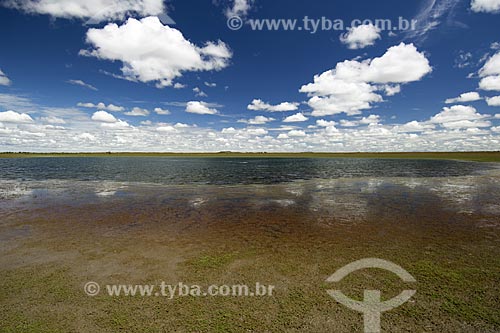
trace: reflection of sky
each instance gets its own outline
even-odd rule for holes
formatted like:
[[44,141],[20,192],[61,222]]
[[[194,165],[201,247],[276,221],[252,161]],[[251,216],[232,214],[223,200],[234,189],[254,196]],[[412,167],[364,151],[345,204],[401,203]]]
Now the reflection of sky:
[[303,180],[271,185],[234,185],[230,186],[214,185],[165,185],[142,183],[103,181],[79,181],[67,180],[23,181],[9,180],[0,182],[0,201],[4,210],[21,202],[27,204],[34,202],[41,206],[45,203],[59,203],[67,201],[73,204],[107,200],[132,200],[136,198],[149,199],[153,202],[158,198],[165,205],[185,206],[192,209],[208,209],[212,206],[257,210],[278,207],[333,217],[337,221],[353,223],[367,218],[367,214],[378,209],[409,210],[420,209],[426,205],[439,205],[443,208],[461,213],[480,213],[500,216],[500,169],[471,176],[439,178],[413,178],[409,177],[387,178],[383,177],[324,179]]

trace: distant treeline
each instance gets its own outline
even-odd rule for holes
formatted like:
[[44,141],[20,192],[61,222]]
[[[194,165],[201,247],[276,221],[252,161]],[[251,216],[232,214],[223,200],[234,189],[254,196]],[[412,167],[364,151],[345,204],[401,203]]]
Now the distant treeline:
[[24,152],[0,152],[0,158],[24,158],[47,157],[104,157],[108,156],[117,157],[172,157],[227,158],[233,157],[238,158],[375,158],[398,159],[445,159],[490,162],[500,162],[500,151],[455,152],[363,152],[341,153],[319,152],[282,153],[262,152],[243,152],[222,151],[218,152],[188,152],[184,153],[162,152],[76,152],[46,152],[42,153]]

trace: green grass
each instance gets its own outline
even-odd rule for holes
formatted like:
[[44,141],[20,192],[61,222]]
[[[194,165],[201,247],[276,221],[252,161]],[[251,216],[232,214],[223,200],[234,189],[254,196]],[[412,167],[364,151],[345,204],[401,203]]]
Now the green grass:
[[393,152],[371,153],[366,152],[352,153],[314,153],[310,152],[296,153],[246,153],[230,152],[208,153],[150,153],[130,152],[108,153],[104,152],[94,153],[27,153],[23,152],[15,153],[8,152],[0,153],[0,158],[26,158],[49,157],[156,157],[211,158],[369,158],[392,159],[435,159],[458,160],[485,162],[500,162],[500,151],[490,151],[488,152]]
[[[4,306],[0,310],[0,332],[68,332],[72,331],[139,332],[175,331],[184,332],[229,332],[326,331],[327,325],[341,324],[342,331],[361,331],[361,316],[357,313],[339,305],[326,294],[326,289],[338,288],[354,299],[362,299],[361,294],[367,283],[382,287],[384,299],[393,298],[403,287],[397,278],[381,271],[370,271],[351,275],[340,284],[321,284],[325,277],[317,268],[330,273],[334,270],[329,263],[316,264],[303,260],[303,251],[289,246],[285,255],[278,253],[249,257],[253,262],[247,267],[227,269],[233,255],[216,254],[195,256],[182,266],[179,278],[190,278],[197,282],[200,266],[207,281],[226,283],[238,281],[250,284],[266,272],[271,272],[276,266],[291,265],[297,269],[298,274],[283,276],[273,274],[278,286],[274,297],[251,298],[219,297],[177,297],[173,299],[130,297],[112,298],[102,295],[93,298],[85,296],[81,290],[81,285],[69,271],[54,266],[43,268],[38,267],[20,268],[4,272],[0,285],[3,291],[0,298]],[[470,328],[478,324],[476,332],[500,327],[496,296],[498,291],[495,285],[498,271],[487,265],[478,265],[477,260],[463,267],[457,261],[447,265],[445,261],[438,263],[431,260],[422,260],[414,263],[404,262],[419,283],[415,286],[418,291],[413,301],[383,315],[383,325],[409,328],[413,331],[418,331],[426,325],[436,328],[441,328],[451,325],[456,330],[462,322]]]

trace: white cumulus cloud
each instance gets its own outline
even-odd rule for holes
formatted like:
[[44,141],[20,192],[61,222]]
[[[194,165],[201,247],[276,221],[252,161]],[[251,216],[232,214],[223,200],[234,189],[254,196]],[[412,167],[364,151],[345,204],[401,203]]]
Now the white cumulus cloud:
[[490,91],[500,91],[500,75],[495,75],[497,76],[489,76],[481,79],[479,86],[480,89]]
[[479,74],[482,78],[483,77],[491,75],[500,75],[500,52],[497,52],[497,53],[490,57],[486,62],[482,68],[480,69]]
[[386,95],[389,96],[393,96],[401,92],[401,87],[399,84],[391,85],[387,84],[383,86],[383,89]]
[[249,128],[245,129],[245,131],[247,134],[255,136],[259,136],[268,134],[268,131],[266,129],[262,128]]
[[380,120],[380,116],[378,115],[370,115],[367,117],[363,117],[363,118],[359,120],[359,124],[368,125],[373,125],[378,124]]
[[486,98],[487,104],[490,106],[500,106],[500,96],[496,96],[492,97]]
[[279,104],[275,105],[270,104],[265,102],[260,99],[255,99],[246,107],[250,110],[258,111],[279,112],[294,111],[298,109],[298,107],[299,103],[283,102]]
[[150,114],[149,110],[137,107],[134,107],[131,111],[124,113],[125,115],[132,116],[147,116]]
[[356,27],[347,29],[349,31],[340,36],[340,41],[348,46],[349,49],[361,49],[370,46],[374,45],[376,40],[381,38],[380,33],[380,29],[372,24],[366,25],[360,25]]
[[401,44],[389,48],[386,53],[382,56],[366,62],[367,65],[366,72],[363,73],[367,81],[378,83],[406,83],[418,81],[433,70],[432,69],[428,60],[423,53],[418,51],[416,47],[412,44],[401,43]]
[[287,117],[282,121],[286,123],[297,122],[303,122],[308,120],[310,118],[305,117],[302,113],[298,113]]
[[255,118],[249,119],[241,119],[237,121],[241,123],[246,123],[252,125],[262,125],[275,120],[276,119],[268,117],[262,116],[256,116]]
[[323,119],[321,119],[316,121],[316,125],[321,127],[325,127],[334,126],[338,124],[334,121],[327,121]]
[[91,108],[95,108],[101,110],[105,110],[113,112],[120,112],[124,110],[124,107],[119,106],[112,104],[110,104],[106,105],[105,103],[101,102],[100,102],[96,104],[87,102],[88,103],[79,103],[76,105],[80,107]]
[[48,15],[58,18],[64,18],[91,19],[96,23],[111,20],[124,19],[127,15],[134,14],[141,16],[159,15],[165,10],[163,0],[127,0],[123,1],[111,0],[5,0],[4,6],[17,9],[32,14],[39,14]]
[[157,127],[156,131],[157,130],[159,132],[177,132],[176,128],[170,125],[164,125]]
[[159,115],[169,115],[172,113],[169,110],[160,108],[158,107],[157,106],[154,110],[155,113]]
[[157,17],[147,17],[140,20],[130,18],[121,26],[111,23],[100,29],[89,29],[86,36],[87,43],[92,45],[93,49],[80,51],[81,55],[90,56],[106,60],[119,61],[123,63],[121,70],[125,78],[135,81],[148,82],[156,82],[157,87],[171,86],[175,78],[181,77],[183,72],[220,70],[228,66],[232,53],[227,45],[219,40],[215,42],[210,41],[201,46],[197,46],[187,40],[179,30],[163,25]]
[[479,88],[484,90],[493,91],[500,91],[500,52],[498,52],[489,58],[488,58],[484,65],[479,71],[479,76],[482,78],[479,84]]
[[500,12],[500,0],[472,0],[471,5],[471,9],[475,12],[476,12],[496,13]]
[[116,118],[111,114],[105,111],[97,111],[92,115],[91,119],[95,121],[107,123],[114,123],[118,122],[118,119]]
[[237,132],[235,128],[231,127],[227,128],[223,128],[221,131],[222,134],[233,134]]
[[33,119],[27,114],[23,113],[18,113],[14,111],[11,110],[3,112],[0,112],[0,122],[11,123],[32,123]]
[[190,101],[186,104],[186,108],[185,111],[189,113],[200,114],[213,115],[218,113],[218,111],[214,108],[209,107],[208,103],[203,102],[199,101]]
[[101,127],[116,130],[122,130],[127,129],[131,127],[127,122],[118,119],[117,122],[111,123],[107,123],[105,122],[101,123]]
[[305,137],[306,135],[306,133],[302,130],[292,130],[287,133],[288,138],[289,137]]
[[91,119],[94,121],[101,123],[101,127],[113,130],[122,130],[130,128],[130,125],[126,122],[117,118],[111,114],[105,111],[97,111],[92,115]]
[[425,131],[425,130],[434,128],[434,125],[430,124],[425,124],[421,122],[415,121],[411,121],[407,123],[398,127],[397,126],[397,131],[406,133],[407,132],[420,132]]
[[371,108],[373,103],[382,102],[384,98],[377,92],[384,89],[390,96],[400,89],[387,91],[387,84],[402,84],[421,80],[424,76],[432,71],[428,60],[423,53],[419,52],[414,45],[401,43],[388,49],[383,56],[362,61],[354,60],[348,60],[338,63],[335,68],[314,77],[314,82],[301,87],[300,92],[307,93],[310,98],[308,104],[313,110],[312,116],[322,116],[343,113],[350,115],[359,114],[362,110]]
[[462,93],[459,97],[455,98],[451,98],[446,100],[445,102],[446,104],[461,103],[476,101],[481,100],[479,93],[475,92],[468,92],[466,93]]
[[491,126],[491,123],[484,119],[488,116],[477,113],[477,111],[474,107],[470,106],[459,105],[455,105],[450,107],[444,107],[442,112],[438,113],[430,119],[430,123],[434,123],[439,124],[443,127],[453,129],[486,127]]

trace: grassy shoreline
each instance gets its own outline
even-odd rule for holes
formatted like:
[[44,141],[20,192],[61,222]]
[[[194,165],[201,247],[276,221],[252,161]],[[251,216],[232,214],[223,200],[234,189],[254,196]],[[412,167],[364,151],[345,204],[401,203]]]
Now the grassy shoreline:
[[208,153],[164,153],[154,152],[150,153],[134,152],[121,152],[111,153],[107,152],[85,153],[29,153],[27,152],[13,153],[8,152],[0,153],[0,158],[28,158],[51,157],[155,157],[210,158],[369,158],[392,159],[435,159],[458,160],[484,162],[500,162],[500,151],[493,151],[489,152],[395,152],[373,153],[314,153],[310,152],[296,153],[246,153],[230,152]]

